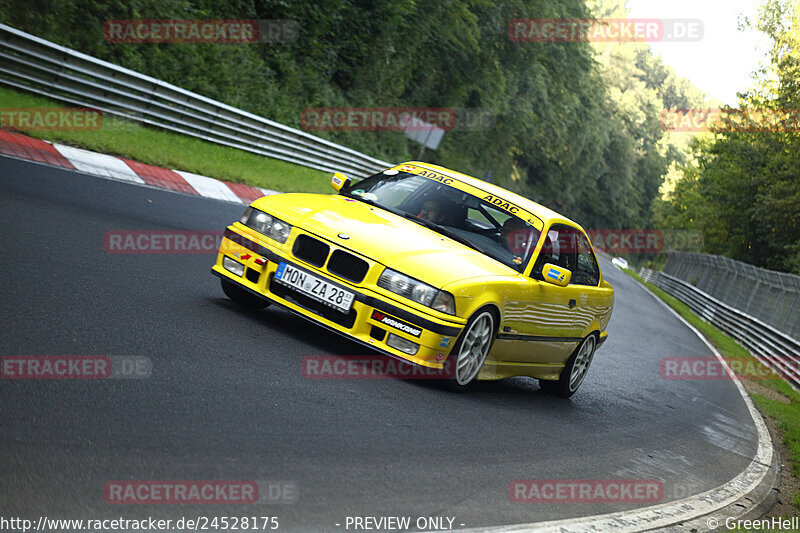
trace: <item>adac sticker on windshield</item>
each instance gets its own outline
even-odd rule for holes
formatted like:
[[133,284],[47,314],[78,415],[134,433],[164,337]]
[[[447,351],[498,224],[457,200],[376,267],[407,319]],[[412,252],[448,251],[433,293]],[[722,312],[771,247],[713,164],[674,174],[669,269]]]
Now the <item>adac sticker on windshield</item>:
[[429,169],[417,167],[413,165],[403,165],[399,170],[415,174],[419,176],[434,180],[446,185],[452,186],[464,192],[470,192],[470,190],[474,188],[452,177]]
[[456,181],[451,177],[432,170],[411,165],[404,165],[398,168],[399,171],[412,173],[424,177],[438,181],[445,184],[452,184]]
[[455,181],[450,177],[431,170],[424,169],[416,172],[418,175],[441,182],[441,183],[449,185]]
[[518,206],[494,195],[489,194],[482,198],[485,201],[499,208],[507,211],[513,214],[518,214],[521,210]]

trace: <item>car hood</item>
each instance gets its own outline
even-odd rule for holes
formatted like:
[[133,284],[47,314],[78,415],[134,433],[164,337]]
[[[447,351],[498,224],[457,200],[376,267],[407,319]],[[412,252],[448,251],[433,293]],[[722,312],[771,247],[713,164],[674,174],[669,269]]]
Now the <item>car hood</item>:
[[[329,240],[340,246],[379,262],[388,267],[440,288],[450,283],[470,278],[489,276],[516,276],[517,272],[485,255],[412,221],[377,207],[339,195],[300,194],[278,194],[262,198],[253,203],[253,207],[263,210],[294,226]],[[340,238],[340,234],[347,235],[348,239]]]

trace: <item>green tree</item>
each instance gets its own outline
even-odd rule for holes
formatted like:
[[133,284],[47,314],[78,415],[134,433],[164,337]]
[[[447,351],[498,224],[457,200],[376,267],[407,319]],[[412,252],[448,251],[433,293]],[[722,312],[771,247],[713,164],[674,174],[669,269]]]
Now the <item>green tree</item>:
[[771,124],[767,131],[748,131],[744,128],[724,128],[693,146],[696,165],[683,167],[683,175],[677,182],[674,192],[656,205],[656,220],[667,227],[685,227],[703,231],[705,251],[725,255],[762,267],[800,273],[800,118],[798,111],[800,105],[800,7],[792,0],[765,0],[755,21],[747,21],[750,26],[764,32],[772,41],[768,65],[759,71],[756,85],[740,95],[740,108],[747,110],[756,110],[763,116],[784,116],[788,122]]
[[[685,101],[690,88],[643,45],[619,44],[604,50],[590,43],[525,43],[512,40],[507,31],[513,18],[590,18],[597,13],[582,0],[510,0],[498,5],[488,0],[320,0],[312,2],[273,0],[9,0],[0,9],[0,20],[20,29],[294,127],[301,127],[301,112],[308,107],[439,107],[483,109],[495,117],[493,129],[446,132],[438,151],[426,151],[424,159],[482,177],[490,169],[498,182],[556,209],[590,227],[639,227],[649,222],[651,204],[663,174],[682,150],[665,142],[658,115],[665,105]],[[272,44],[118,44],[105,41],[102,26],[110,19],[193,19],[289,19],[297,21],[301,32],[296,42]],[[318,132],[321,136],[388,161],[414,159],[420,148],[399,132]],[[609,8],[626,16],[621,0],[609,0]]]

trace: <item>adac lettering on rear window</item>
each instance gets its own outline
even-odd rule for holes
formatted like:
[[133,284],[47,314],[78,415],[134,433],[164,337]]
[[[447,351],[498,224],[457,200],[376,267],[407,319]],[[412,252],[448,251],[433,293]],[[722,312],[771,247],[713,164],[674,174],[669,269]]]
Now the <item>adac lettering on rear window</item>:
[[440,182],[444,184],[452,184],[454,180],[451,178],[439,173],[429,170],[418,170],[417,174],[421,176],[430,178]]
[[513,214],[517,214],[520,210],[519,207],[507,201],[495,196],[490,194],[482,199],[492,204]]

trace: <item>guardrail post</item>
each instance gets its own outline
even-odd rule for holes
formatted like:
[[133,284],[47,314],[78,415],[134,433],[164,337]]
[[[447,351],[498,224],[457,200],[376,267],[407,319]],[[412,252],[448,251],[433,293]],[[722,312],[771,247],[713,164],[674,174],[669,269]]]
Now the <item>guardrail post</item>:
[[756,284],[753,288],[747,303],[742,311],[749,312],[750,309],[753,301],[756,294],[759,290],[761,284],[760,280],[756,280]]
[[795,294],[793,301],[788,313],[786,315],[781,329],[788,332],[796,337],[797,332],[791,330],[791,318],[796,317],[795,313],[795,309],[800,299],[800,294],[796,293]]

